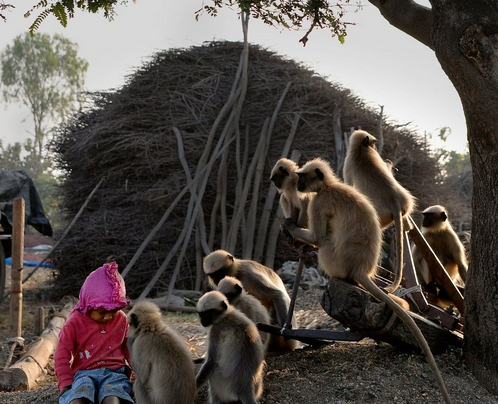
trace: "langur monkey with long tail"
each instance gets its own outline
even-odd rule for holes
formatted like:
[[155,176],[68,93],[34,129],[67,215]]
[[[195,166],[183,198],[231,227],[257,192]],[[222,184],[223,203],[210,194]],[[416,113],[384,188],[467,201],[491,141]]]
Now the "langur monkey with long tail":
[[381,251],[382,235],[377,212],[367,197],[354,188],[341,182],[335,175],[329,164],[319,157],[308,162],[297,171],[299,178],[297,186],[300,192],[316,192],[308,207],[309,229],[303,229],[296,226],[290,219],[286,219],[284,224],[293,237],[318,248],[318,261],[321,268],[331,277],[353,281],[361,285],[375,297],[386,304],[407,326],[416,338],[433,372],[446,403],[452,403],[446,387],[426,340],[412,318],[373,282],[373,278],[377,270]]
[[[423,218],[421,230],[424,237],[453,281],[458,285],[463,285],[466,279],[468,263],[464,246],[453,229],[448,217],[446,210],[443,206],[437,205],[429,207],[423,211]],[[427,262],[423,258],[415,245],[413,245],[412,250],[417,272],[420,277],[423,284],[431,284],[434,280],[430,272]]]
[[379,154],[376,148],[377,139],[366,131],[356,130],[350,135],[349,145],[344,164],[343,173],[345,183],[351,185],[369,198],[377,211],[381,228],[385,228],[394,222],[395,228],[397,272],[393,284],[386,288],[389,292],[394,292],[399,286],[401,282],[403,269],[403,225],[408,231],[411,227],[404,216],[410,215],[414,209],[415,199],[408,190],[401,186],[392,174],[392,165],[386,164]]
[[[241,282],[237,279],[230,276],[226,276],[219,282],[217,290],[224,294],[231,305],[243,313],[256,324],[270,324],[271,322],[268,311],[257,298],[249,294],[244,290]],[[270,338],[270,334],[265,332],[260,332],[262,341],[266,352]]]
[[196,377],[197,389],[209,381],[209,387],[210,403],[214,404],[238,402],[245,404],[255,404],[262,393],[265,350],[260,335],[256,326],[247,316],[229,304],[227,299],[220,291],[211,291],[203,295],[197,305],[197,311],[202,325],[209,328],[207,336],[207,351],[204,362]]
[[311,193],[304,194],[297,191],[297,186],[298,176],[296,172],[299,168],[295,162],[286,158],[281,158],[276,163],[272,170],[270,179],[274,184],[280,193],[279,203],[285,218],[290,218],[295,222],[298,227],[307,227],[308,218],[307,217],[307,208],[312,195]]
[[196,394],[195,371],[191,355],[182,338],[162,321],[162,313],[157,305],[149,301],[144,300],[136,303],[127,316],[130,325],[128,333],[128,344],[131,355],[132,366],[136,375],[133,387],[137,402],[141,404],[193,404]]

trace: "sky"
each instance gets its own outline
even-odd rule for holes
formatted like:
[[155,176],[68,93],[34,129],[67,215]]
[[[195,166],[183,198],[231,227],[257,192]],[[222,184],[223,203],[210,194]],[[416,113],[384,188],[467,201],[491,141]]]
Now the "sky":
[[[356,24],[349,27],[345,42],[343,45],[326,30],[314,30],[305,48],[299,41],[308,28],[297,31],[271,27],[253,19],[249,22],[249,41],[303,64],[320,75],[350,90],[365,101],[368,106],[378,110],[380,105],[384,105],[384,114],[390,122],[402,124],[409,123],[420,135],[431,134],[434,146],[463,152],[467,150],[465,119],[458,94],[441,68],[433,51],[392,26],[383,18],[375,7],[362,0],[363,6],[359,12],[354,5],[347,7],[346,21]],[[90,62],[86,78],[86,90],[97,91],[120,88],[128,77],[156,52],[173,48],[185,48],[202,45],[206,41],[219,40],[239,41],[243,39],[241,25],[237,12],[225,7],[216,18],[205,14],[195,21],[195,11],[202,6],[202,0],[139,0],[117,7],[116,17],[110,22],[101,15],[78,12],[65,29],[52,16],[43,22],[38,31],[52,35],[58,32],[78,45],[78,56]],[[32,132],[29,110],[17,104],[6,104],[0,97],[0,138],[4,144],[24,141]],[[6,14],[7,22],[0,22],[0,53],[18,36],[28,30],[33,18],[25,19],[22,15],[35,0],[29,1]],[[452,132],[446,144],[439,142],[436,135],[441,127],[450,127]]]

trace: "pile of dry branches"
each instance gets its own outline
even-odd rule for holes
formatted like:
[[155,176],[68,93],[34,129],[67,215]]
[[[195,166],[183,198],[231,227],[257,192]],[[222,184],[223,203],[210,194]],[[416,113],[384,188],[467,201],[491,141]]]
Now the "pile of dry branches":
[[423,140],[406,127],[389,123],[349,91],[331,83],[299,64],[254,45],[249,46],[239,43],[217,42],[187,49],[176,49],[160,52],[128,78],[125,87],[109,93],[92,93],[93,105],[60,129],[52,144],[58,166],[66,175],[61,187],[64,211],[68,220],[73,217],[101,178],[105,180],[74,228],[60,245],[54,257],[59,271],[54,290],[60,296],[77,292],[86,275],[106,261],[113,259],[123,268],[130,297],[167,291],[172,276],[176,278],[176,289],[200,289],[202,280],[200,263],[203,255],[213,249],[224,248],[240,256],[257,260],[274,267],[297,256],[278,236],[277,198],[269,180],[270,170],[286,148],[285,157],[294,151],[301,163],[318,156],[328,159],[336,169],[341,167],[345,135],[353,127],[360,127],[377,136],[382,128],[384,142],[383,157],[391,159],[398,169],[397,179],[418,198],[420,207],[435,203],[439,168]]

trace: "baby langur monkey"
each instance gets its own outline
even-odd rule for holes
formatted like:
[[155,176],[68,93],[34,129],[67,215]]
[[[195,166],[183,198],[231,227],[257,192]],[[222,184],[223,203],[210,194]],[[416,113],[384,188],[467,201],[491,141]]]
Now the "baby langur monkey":
[[212,291],[203,295],[197,305],[197,311],[202,325],[209,328],[207,336],[207,353],[203,364],[196,377],[197,389],[209,381],[209,389],[210,403],[214,404],[238,402],[245,404],[257,404],[256,400],[261,396],[263,387],[263,375],[265,351],[256,325],[244,314],[229,304],[225,296],[220,291]]
[[[229,303],[248,317],[252,321],[256,324],[260,323],[265,324],[270,324],[271,322],[269,314],[267,310],[258,299],[248,293],[243,289],[242,284],[238,279],[230,276],[226,276],[218,283],[218,290],[225,295]],[[260,332],[262,341],[266,352],[270,339],[270,334],[265,332]]]
[[280,194],[280,198],[279,202],[285,218],[289,217],[296,223],[298,227],[307,227],[308,218],[307,217],[307,208],[312,195],[311,193],[304,194],[297,192],[297,186],[298,176],[296,172],[299,167],[294,161],[286,158],[280,158],[272,169],[270,180],[273,181]]
[[127,316],[130,325],[128,333],[128,344],[131,355],[132,366],[136,374],[136,378],[133,388],[138,404],[193,404],[196,394],[195,371],[191,355],[181,337],[173,330],[167,327],[163,321],[161,311],[157,305],[149,301],[144,300],[136,303]]
[[316,192],[308,207],[309,229],[298,228],[289,218],[284,222],[287,229],[295,238],[318,247],[318,261],[321,268],[331,277],[353,281],[361,285],[375,297],[386,304],[407,326],[416,338],[433,372],[446,403],[452,403],[446,387],[426,340],[412,318],[373,282],[373,278],[377,270],[381,251],[382,235],[376,211],[367,197],[352,187],[340,182],[327,162],[318,158],[308,162],[297,171],[299,178],[297,186],[300,192]]
[[347,184],[351,185],[369,198],[377,211],[382,230],[394,222],[395,228],[397,272],[393,284],[386,288],[389,292],[394,292],[399,286],[401,282],[403,269],[403,225],[408,231],[411,226],[405,216],[411,214],[414,208],[415,200],[411,193],[400,185],[393,175],[392,164],[386,164],[377,151],[376,147],[377,139],[366,131],[356,130],[351,134],[343,170],[344,180]]
[[[421,230],[424,237],[453,281],[458,285],[462,285],[465,283],[468,266],[468,262],[466,256],[465,248],[452,227],[444,207],[439,205],[435,205],[429,207],[423,211],[423,218]],[[431,276],[427,262],[423,259],[415,244],[412,249],[417,272],[424,284],[430,284],[434,280]]]

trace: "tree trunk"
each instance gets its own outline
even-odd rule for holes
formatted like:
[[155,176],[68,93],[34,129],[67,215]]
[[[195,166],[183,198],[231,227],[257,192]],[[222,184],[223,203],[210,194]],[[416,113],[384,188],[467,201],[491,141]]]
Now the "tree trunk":
[[434,25],[431,32],[436,55],[442,67],[454,85],[461,99],[467,123],[469,146],[474,182],[471,254],[469,273],[467,279],[465,295],[466,313],[465,342],[465,361],[481,384],[495,394],[498,394],[498,294],[498,239],[497,235],[498,223],[498,37],[498,0],[433,0]]
[[466,363],[481,384],[493,393],[498,395],[498,286],[498,239],[497,235],[498,221],[498,11],[498,0],[431,0],[432,9],[425,8],[410,0],[369,0],[391,24],[433,49],[439,62],[460,96],[467,124],[467,132],[473,176],[472,231],[470,266],[466,284],[465,299],[465,342],[464,347]]

